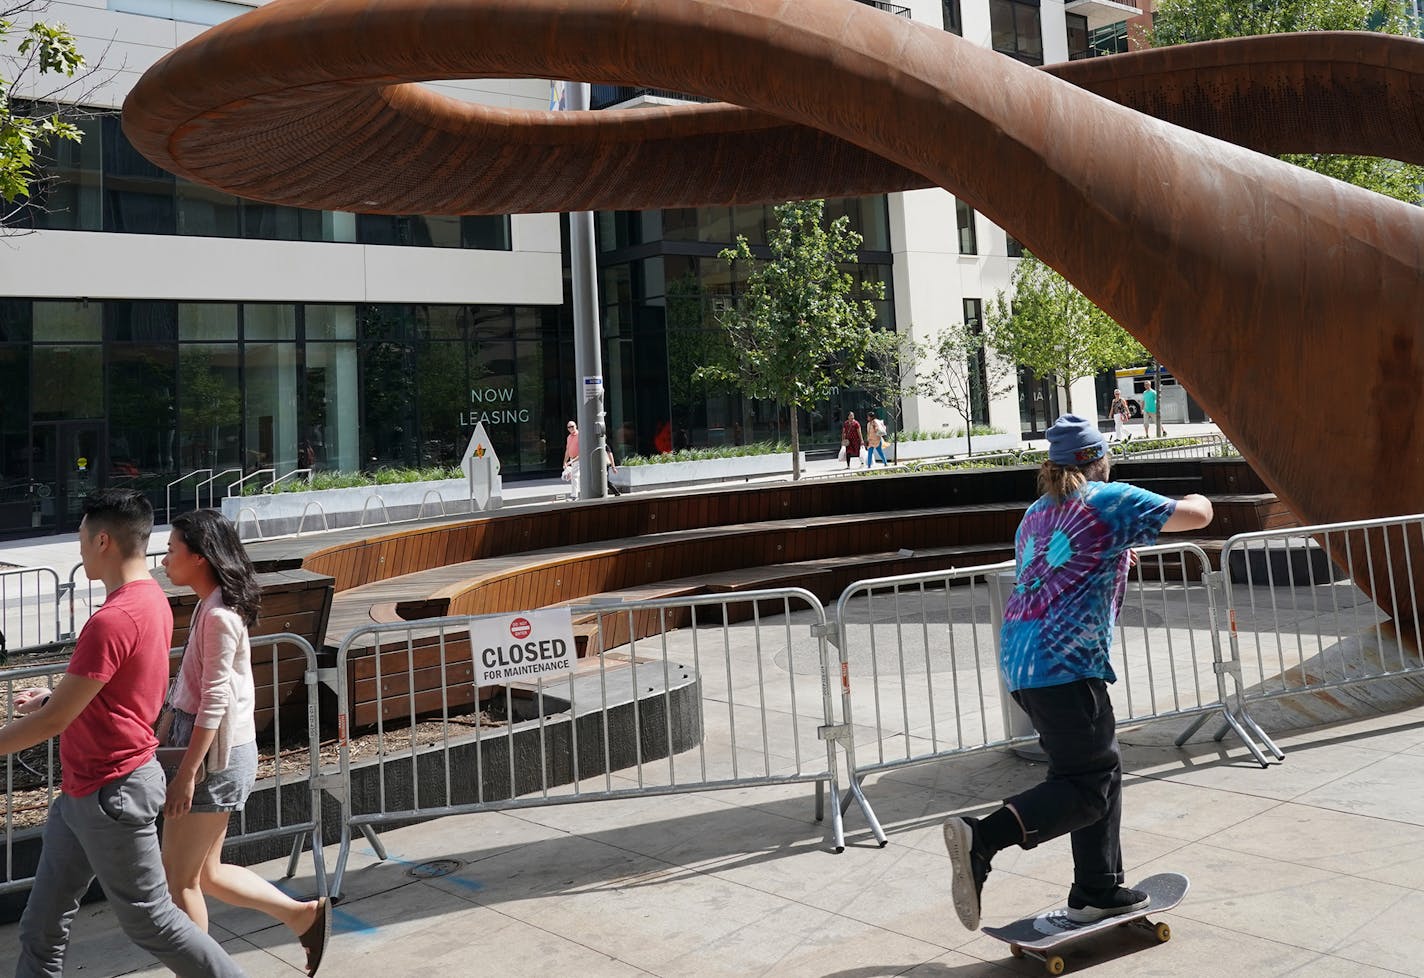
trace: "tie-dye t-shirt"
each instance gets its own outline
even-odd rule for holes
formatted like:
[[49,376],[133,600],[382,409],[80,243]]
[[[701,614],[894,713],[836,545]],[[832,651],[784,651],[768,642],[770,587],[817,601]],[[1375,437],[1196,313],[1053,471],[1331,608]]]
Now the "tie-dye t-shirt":
[[1025,514],[1016,534],[1016,586],[1006,605],[1002,633],[1001,667],[1009,690],[1046,687],[1093,677],[1116,681],[1110,661],[1112,634],[1127,580],[1130,548],[1153,543],[1176,507],[1176,501],[1128,484],[1091,482],[1059,503],[1042,496]]

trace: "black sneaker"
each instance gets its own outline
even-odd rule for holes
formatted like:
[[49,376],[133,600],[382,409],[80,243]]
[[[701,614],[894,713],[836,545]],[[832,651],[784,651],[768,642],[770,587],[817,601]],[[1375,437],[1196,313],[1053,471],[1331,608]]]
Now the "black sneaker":
[[1090,923],[1110,917],[1145,909],[1150,903],[1149,894],[1119,885],[1102,891],[1084,888],[1074,883],[1070,890],[1067,913],[1069,919],[1078,923]]
[[943,835],[952,866],[951,892],[956,912],[963,926],[970,930],[978,930],[980,919],[980,898],[983,885],[990,870],[990,858],[976,842],[978,818],[956,816],[947,819],[943,825]]

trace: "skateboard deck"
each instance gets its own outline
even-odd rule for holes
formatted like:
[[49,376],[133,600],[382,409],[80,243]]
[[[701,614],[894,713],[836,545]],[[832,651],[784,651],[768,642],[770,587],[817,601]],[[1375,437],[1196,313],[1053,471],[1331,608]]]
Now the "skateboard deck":
[[1066,908],[1060,908],[1032,917],[1024,918],[1002,927],[983,927],[983,933],[1009,944],[1014,957],[1029,955],[1043,960],[1050,974],[1063,974],[1065,963],[1060,955],[1052,953],[1056,948],[1117,927],[1134,926],[1150,931],[1159,942],[1167,942],[1172,934],[1167,923],[1154,923],[1148,919],[1149,915],[1172,909],[1179,905],[1189,889],[1189,880],[1183,874],[1165,873],[1149,877],[1132,887],[1148,894],[1151,903],[1141,910],[1088,923],[1077,923],[1068,918]]

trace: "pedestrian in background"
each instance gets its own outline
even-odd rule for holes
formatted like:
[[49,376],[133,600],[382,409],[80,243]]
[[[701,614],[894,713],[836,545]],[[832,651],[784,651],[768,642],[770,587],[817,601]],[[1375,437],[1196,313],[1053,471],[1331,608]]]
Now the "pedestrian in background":
[[883,450],[883,444],[886,433],[886,427],[883,421],[877,417],[874,411],[867,411],[867,416],[865,436],[866,440],[866,468],[872,468],[874,455],[878,454],[882,465],[889,465]]
[[851,468],[851,460],[859,458],[862,445],[862,433],[860,424],[855,418],[854,411],[847,412],[846,419],[842,426],[842,445],[845,450],[845,460],[847,469]]

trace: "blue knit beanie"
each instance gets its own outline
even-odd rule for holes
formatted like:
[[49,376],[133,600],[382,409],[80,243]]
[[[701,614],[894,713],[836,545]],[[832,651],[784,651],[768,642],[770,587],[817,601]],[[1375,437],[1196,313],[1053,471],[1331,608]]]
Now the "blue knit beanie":
[[1064,414],[1048,429],[1046,436],[1049,444],[1048,461],[1065,466],[1085,466],[1105,456],[1108,451],[1107,444],[1096,424],[1073,414]]

